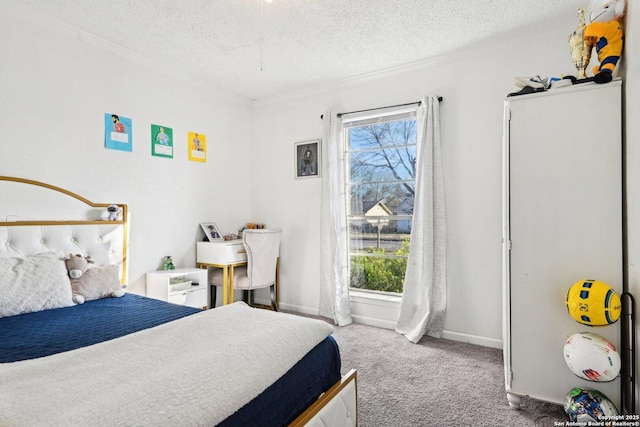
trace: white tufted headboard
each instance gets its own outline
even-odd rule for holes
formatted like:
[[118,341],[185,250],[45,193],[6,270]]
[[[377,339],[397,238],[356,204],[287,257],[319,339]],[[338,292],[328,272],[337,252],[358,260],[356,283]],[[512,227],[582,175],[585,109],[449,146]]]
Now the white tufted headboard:
[[[127,284],[128,222],[128,209],[126,204],[116,203],[94,203],[70,191],[41,182],[20,178],[0,176],[0,250],[0,257],[21,257],[49,251],[58,251],[66,254],[79,254],[90,257],[97,265],[114,264],[119,265],[121,284]],[[119,205],[121,212],[117,221],[107,221],[107,207],[112,204]]]

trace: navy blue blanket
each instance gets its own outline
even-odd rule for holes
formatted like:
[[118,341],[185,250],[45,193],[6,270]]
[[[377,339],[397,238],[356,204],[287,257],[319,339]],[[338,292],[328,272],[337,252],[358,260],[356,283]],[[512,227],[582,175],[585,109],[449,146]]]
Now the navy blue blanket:
[[12,362],[42,357],[87,346],[149,328],[199,312],[199,309],[172,304],[134,294],[126,294],[120,298],[108,298],[88,301],[80,305],[17,315],[0,319],[0,363]]

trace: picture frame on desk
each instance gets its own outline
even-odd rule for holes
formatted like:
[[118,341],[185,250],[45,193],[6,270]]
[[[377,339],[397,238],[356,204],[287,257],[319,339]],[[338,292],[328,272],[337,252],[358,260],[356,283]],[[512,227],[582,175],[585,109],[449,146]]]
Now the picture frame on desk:
[[321,155],[320,148],[321,139],[313,140],[294,143],[295,167],[295,179],[316,178],[320,176],[320,166],[321,168],[320,157]]
[[211,242],[216,241],[224,241],[222,234],[214,222],[201,222],[200,225],[205,234],[205,239]]

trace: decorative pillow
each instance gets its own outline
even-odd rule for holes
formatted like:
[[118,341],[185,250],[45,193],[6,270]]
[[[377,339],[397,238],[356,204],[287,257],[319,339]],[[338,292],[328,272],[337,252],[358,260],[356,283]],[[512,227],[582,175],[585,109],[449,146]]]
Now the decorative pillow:
[[12,257],[0,258],[0,317],[6,317],[19,314],[69,306],[73,305],[70,282],[64,261],[64,257],[60,254],[52,252],[48,252],[26,257]]
[[71,284],[72,292],[77,303],[103,298],[112,297],[119,297],[125,294],[119,279],[119,267],[116,265],[95,266],[91,265],[79,278],[71,279]]

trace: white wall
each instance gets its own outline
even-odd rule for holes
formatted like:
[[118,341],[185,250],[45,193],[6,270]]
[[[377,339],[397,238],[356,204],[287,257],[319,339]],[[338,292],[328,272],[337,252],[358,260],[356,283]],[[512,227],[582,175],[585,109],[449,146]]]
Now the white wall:
[[[321,114],[327,110],[348,111],[414,101],[424,93],[444,96],[441,109],[445,162],[449,239],[449,308],[444,328],[461,339],[479,339],[491,345],[501,341],[500,149],[502,134],[502,105],[505,95],[513,90],[513,76],[575,74],[568,52],[567,35],[576,25],[572,15],[552,33],[524,32],[411,67],[358,78],[250,104],[222,91],[125,57],[85,35],[14,14],[0,7],[0,130],[0,173],[45,181],[72,190],[96,202],[128,202],[132,212],[130,281],[134,291],[144,292],[144,273],[157,268],[163,255],[173,255],[177,265],[193,266],[199,221],[215,221],[225,231],[233,231],[249,219],[283,227],[281,298],[283,306],[309,312],[318,312],[320,179],[294,180],[292,143],[322,137]],[[631,291],[640,296],[640,235],[640,203],[637,196],[640,177],[634,166],[640,163],[640,123],[632,118],[640,116],[640,88],[634,78],[640,75],[640,64],[630,53],[639,51],[640,37],[633,27],[640,21],[640,9],[628,3],[625,82],[626,132],[628,161],[629,277]],[[103,113],[116,112],[134,119],[134,153],[124,153],[103,149]],[[172,127],[176,136],[176,153],[173,161],[150,156],[150,123]],[[185,143],[178,138],[191,129],[207,134],[209,161],[204,165],[187,161]],[[389,321],[395,321],[393,308],[384,314]]]
[[[569,16],[564,24],[551,34],[521,34],[471,47],[463,51],[414,66],[360,78],[256,103],[254,121],[255,131],[254,142],[253,211],[260,212],[262,221],[284,227],[281,300],[283,305],[306,311],[317,310],[319,290],[319,226],[320,180],[294,180],[293,175],[293,142],[322,137],[321,114],[328,109],[342,112],[417,101],[422,94],[442,95],[444,99],[441,105],[442,138],[444,151],[448,238],[448,305],[445,323],[445,336],[499,347],[501,343],[501,156],[503,102],[506,95],[515,90],[512,81],[515,76],[576,74],[567,43],[568,35],[576,25],[575,17]],[[397,304],[389,306],[377,300],[367,307],[352,302],[352,308],[362,320],[374,323],[372,317],[381,316],[389,327],[397,318]]]
[[[39,180],[73,191],[95,202],[104,203],[119,202],[129,204],[132,220],[129,279],[132,292],[145,293],[145,272],[159,268],[163,256],[172,255],[177,266],[193,266],[195,262],[195,240],[203,237],[199,229],[199,221],[215,221],[223,231],[237,230],[248,217],[250,209],[249,176],[239,170],[249,156],[251,110],[249,102],[181,76],[165,74],[157,64],[145,64],[122,55],[88,36],[63,27],[54,27],[43,21],[29,19],[0,8],[0,130],[0,174]],[[104,113],[115,113],[133,119],[133,153],[104,149]],[[174,159],[151,157],[150,124],[165,125],[174,131]],[[202,163],[187,161],[186,135],[189,130],[207,135],[208,162]]]

